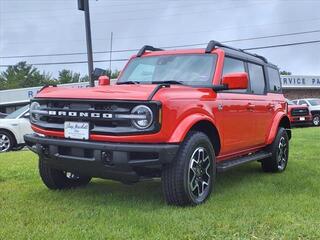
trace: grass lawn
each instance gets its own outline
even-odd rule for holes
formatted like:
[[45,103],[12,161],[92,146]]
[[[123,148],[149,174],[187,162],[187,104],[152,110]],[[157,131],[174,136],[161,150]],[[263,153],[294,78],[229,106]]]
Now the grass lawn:
[[28,151],[12,152],[0,155],[0,239],[320,239],[320,128],[299,128],[293,130],[293,137],[291,144],[289,163],[287,170],[281,174],[267,174],[262,172],[259,164],[255,162],[245,165],[223,174],[218,175],[216,191],[206,203],[197,207],[182,208],[166,206],[161,193],[161,181],[145,182],[127,186],[117,182],[95,179],[86,188],[64,191],[50,191],[42,183],[38,175],[36,155]]

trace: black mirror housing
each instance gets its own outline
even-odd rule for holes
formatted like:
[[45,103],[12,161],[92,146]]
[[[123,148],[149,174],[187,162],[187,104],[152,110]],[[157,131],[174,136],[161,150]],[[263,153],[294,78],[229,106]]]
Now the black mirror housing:
[[95,68],[93,72],[93,76],[94,80],[98,80],[99,77],[105,75],[106,75],[106,70],[99,68]]

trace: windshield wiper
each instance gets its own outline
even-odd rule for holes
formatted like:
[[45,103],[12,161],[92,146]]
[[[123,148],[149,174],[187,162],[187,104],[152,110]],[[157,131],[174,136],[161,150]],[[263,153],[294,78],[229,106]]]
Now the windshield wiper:
[[117,85],[128,84],[138,84],[141,82],[135,81],[126,81],[124,82],[118,82]]
[[153,81],[152,84],[175,84],[184,85],[184,83],[180,81],[172,80],[168,80],[164,81]]

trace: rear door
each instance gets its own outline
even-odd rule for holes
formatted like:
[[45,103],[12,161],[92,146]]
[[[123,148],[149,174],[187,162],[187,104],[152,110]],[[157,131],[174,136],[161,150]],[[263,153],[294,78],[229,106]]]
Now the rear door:
[[250,102],[253,108],[253,126],[252,147],[261,145],[265,143],[266,135],[269,131],[268,130],[271,124],[273,117],[275,109],[275,103],[268,97],[267,92],[266,75],[264,71],[264,67],[258,64],[249,62],[248,65],[248,69],[250,81],[251,90],[250,97],[251,98]]

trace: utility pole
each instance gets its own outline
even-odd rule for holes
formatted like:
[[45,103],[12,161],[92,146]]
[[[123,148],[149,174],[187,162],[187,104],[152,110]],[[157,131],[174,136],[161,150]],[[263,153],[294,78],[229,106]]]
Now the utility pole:
[[111,69],[112,63],[112,55],[113,41],[113,32],[111,32],[110,41],[110,58],[109,67],[110,73],[110,77],[111,79],[111,75],[112,71]]
[[85,19],[86,37],[87,49],[88,69],[88,73],[90,85],[92,87],[94,86],[93,71],[93,56],[92,45],[91,32],[90,17],[89,4],[89,0],[78,0],[78,9],[82,11],[84,11]]

